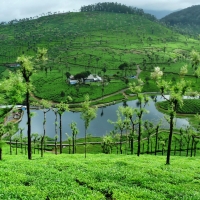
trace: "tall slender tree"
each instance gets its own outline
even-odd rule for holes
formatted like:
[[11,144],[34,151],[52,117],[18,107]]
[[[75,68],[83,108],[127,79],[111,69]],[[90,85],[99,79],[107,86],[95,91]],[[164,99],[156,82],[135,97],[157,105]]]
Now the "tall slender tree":
[[70,127],[72,131],[72,153],[75,154],[76,150],[76,137],[79,131],[78,131],[76,122],[72,122],[70,125]]
[[26,102],[27,118],[27,122],[28,130],[27,128],[28,146],[28,159],[32,159],[31,144],[31,122],[30,103],[30,94],[33,88],[32,84],[31,83],[31,77],[35,70],[36,70],[37,66],[42,64],[41,61],[43,61],[43,62],[47,60],[46,56],[47,52],[47,50],[43,48],[44,49],[38,49],[37,55],[34,58],[29,56],[23,55],[17,58],[17,61],[20,65],[20,71],[26,85]]
[[51,103],[48,101],[43,99],[40,101],[42,112],[43,110],[43,117],[44,115],[43,119],[44,117],[43,122],[43,135],[41,137],[41,141],[40,139],[41,145],[41,157],[43,157],[44,139],[45,141],[46,133],[46,116],[47,112],[49,112],[51,108]]
[[81,118],[84,120],[85,132],[85,159],[86,157],[86,147],[87,143],[86,145],[87,139],[87,130],[89,126],[91,121],[95,118],[96,118],[96,114],[97,108],[95,107],[91,107],[90,104],[89,95],[85,95],[85,100],[82,104],[81,114]]
[[[60,154],[62,154],[62,116],[65,111],[69,111],[69,108],[67,103],[62,102],[56,105],[57,112],[59,115],[60,123],[59,127],[60,131],[60,136],[59,134],[60,138]],[[71,101],[71,97],[68,97],[67,102],[70,101]]]
[[138,100],[138,102],[139,108],[136,108],[136,115],[138,118],[138,145],[137,156],[140,156],[141,149],[141,145],[142,129],[142,120],[143,114],[148,113],[148,112],[145,108],[146,104],[148,103],[149,99],[147,95],[141,93],[143,86],[143,81],[140,79],[139,78],[136,84],[135,82],[131,84],[129,88],[131,92],[135,93]]
[[[168,146],[167,153],[166,164],[170,164],[170,160],[171,150],[172,139],[174,127],[174,118],[175,118],[178,107],[182,106],[183,104],[183,96],[189,91],[190,91],[189,83],[184,80],[184,76],[187,72],[187,66],[183,66],[180,71],[180,81],[175,83],[169,82],[166,81],[162,79],[163,74],[159,67],[157,67],[153,70],[155,71],[151,73],[151,78],[155,80],[157,83],[157,85],[160,90],[161,94],[166,101],[167,101],[169,106],[168,107],[169,116],[166,116],[166,118],[170,125],[170,131],[168,139]],[[168,99],[165,94],[167,93],[170,95]]]

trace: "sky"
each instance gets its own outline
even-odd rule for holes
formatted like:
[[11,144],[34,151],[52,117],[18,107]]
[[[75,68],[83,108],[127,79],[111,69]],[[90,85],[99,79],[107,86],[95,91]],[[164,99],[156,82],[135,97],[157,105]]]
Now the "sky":
[[100,2],[115,2],[139,8],[151,10],[167,10],[174,11],[179,9],[183,9],[191,6],[200,4],[199,0],[122,0],[110,0],[112,1],[107,0],[103,1],[99,0],[0,0],[0,22],[4,21],[7,22],[14,19],[19,19],[32,17],[39,16],[43,13],[45,14],[48,12],[66,12],[70,11],[71,12],[75,12],[79,11],[80,7],[86,5],[94,4]]

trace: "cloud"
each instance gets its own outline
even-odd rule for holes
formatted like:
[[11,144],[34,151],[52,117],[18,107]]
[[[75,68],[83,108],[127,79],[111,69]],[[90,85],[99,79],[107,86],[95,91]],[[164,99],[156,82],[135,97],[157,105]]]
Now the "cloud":
[[[0,21],[7,21],[17,18],[15,19],[20,19],[30,17],[38,16],[43,13],[60,11],[61,12],[65,11],[69,11],[73,12],[75,11],[79,11],[80,7],[84,5],[94,4],[99,2],[99,0],[1,0],[0,13]],[[174,10],[181,9],[192,6],[193,5],[197,5],[199,2],[199,0],[143,0],[133,0],[135,1],[129,0],[117,0],[113,1],[116,2],[124,4],[128,6],[131,6],[145,9],[158,10]],[[108,2],[106,1],[100,1],[103,2]]]

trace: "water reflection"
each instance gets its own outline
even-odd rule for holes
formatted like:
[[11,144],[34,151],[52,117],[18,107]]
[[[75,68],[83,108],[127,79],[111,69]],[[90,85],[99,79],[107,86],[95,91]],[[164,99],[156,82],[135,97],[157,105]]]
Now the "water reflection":
[[[121,106],[127,105],[134,108],[138,107],[137,100],[127,101],[126,104],[124,102],[98,109],[97,113],[97,117],[91,122],[88,129],[88,133],[94,136],[102,136],[108,133],[114,129],[114,125],[107,122],[108,118],[112,121],[116,121],[117,119],[116,111],[120,105]],[[84,123],[80,116],[80,112],[65,112],[62,116],[63,134],[63,138],[66,139],[66,132],[71,136],[70,122],[76,122],[79,130],[79,135],[78,133],[77,138],[84,137]],[[146,108],[149,112],[148,114],[144,114],[143,120],[148,120],[152,122],[157,123],[162,118],[162,128],[169,128],[169,124],[167,122],[164,118],[164,114],[158,111],[155,106],[155,98],[154,96],[153,101],[151,97],[149,102],[146,106]],[[32,119],[31,133],[36,133],[43,134],[43,112],[40,110],[31,110],[31,112],[35,112],[37,114]],[[55,115],[53,111],[49,111],[46,115],[47,119],[46,124],[46,135],[53,138],[55,134]],[[178,128],[189,125],[189,123],[186,119],[180,118],[176,118],[176,127]],[[26,135],[27,131],[27,127],[26,123],[27,121],[27,116],[25,111],[22,121],[18,124],[20,128],[24,128],[24,134]],[[163,98],[160,96],[156,96],[156,101],[163,101]],[[58,119],[59,122],[59,116]]]

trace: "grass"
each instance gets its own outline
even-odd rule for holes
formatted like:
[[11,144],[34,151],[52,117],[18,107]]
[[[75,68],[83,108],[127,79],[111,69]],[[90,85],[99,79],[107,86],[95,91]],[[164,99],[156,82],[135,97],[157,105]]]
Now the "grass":
[[194,158],[176,157],[171,156],[171,165],[165,165],[165,157],[160,156],[142,155],[140,157],[123,155],[112,155],[98,154],[96,155],[88,154],[86,160],[82,154],[72,155],[59,155],[45,154],[44,158],[40,158],[38,155],[34,155],[32,160],[27,160],[25,155],[14,156],[4,155],[4,160],[0,162],[1,166],[0,177],[0,195],[1,199],[23,199],[34,200],[38,199],[42,200],[49,199],[78,199],[82,200],[87,199],[114,199],[118,200],[131,199],[138,199],[145,200],[156,199],[160,200],[169,199],[200,199],[200,194],[199,190],[200,178],[199,157]]

